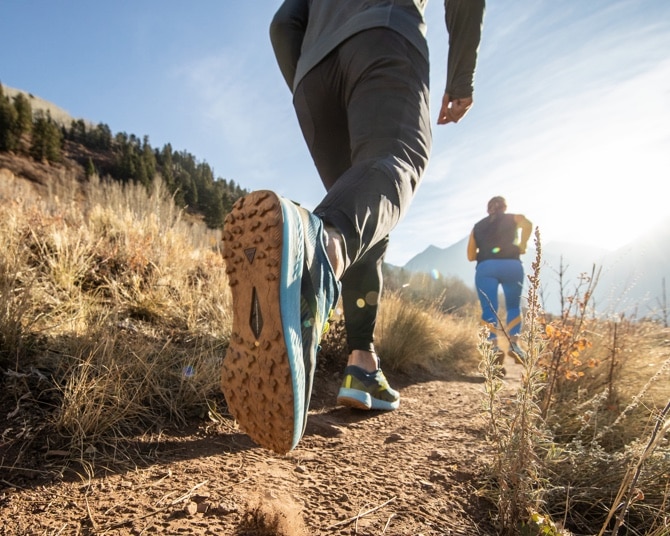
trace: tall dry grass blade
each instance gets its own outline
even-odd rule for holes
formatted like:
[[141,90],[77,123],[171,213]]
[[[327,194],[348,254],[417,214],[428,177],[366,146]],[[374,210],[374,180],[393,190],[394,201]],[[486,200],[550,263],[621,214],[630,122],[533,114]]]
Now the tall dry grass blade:
[[512,396],[503,400],[499,369],[485,331],[480,333],[480,349],[484,360],[483,368],[486,397],[485,404],[490,426],[490,439],[496,447],[494,473],[497,485],[495,496],[498,512],[498,521],[501,534],[516,535],[521,527],[529,523],[536,515],[542,503],[545,469],[540,453],[551,445],[539,405],[542,391],[545,387],[543,371],[539,364],[539,357],[544,350],[539,319],[541,312],[539,301],[541,250],[539,230],[536,230],[535,237],[537,255],[533,265],[533,273],[529,275],[528,308],[523,336],[528,349],[526,357],[522,360],[523,372],[520,386]]
[[[631,503],[639,498],[642,492],[636,489],[643,464],[654,451],[659,443],[670,429],[670,419],[666,419],[670,413],[670,401],[658,416],[654,427],[647,442],[646,446],[634,466],[629,467],[627,471],[626,476],[622,482],[606,520],[597,536],[603,536],[611,520],[617,511],[619,512],[610,536],[616,536],[623,523],[623,519],[630,507]],[[625,500],[622,498],[626,496]]]

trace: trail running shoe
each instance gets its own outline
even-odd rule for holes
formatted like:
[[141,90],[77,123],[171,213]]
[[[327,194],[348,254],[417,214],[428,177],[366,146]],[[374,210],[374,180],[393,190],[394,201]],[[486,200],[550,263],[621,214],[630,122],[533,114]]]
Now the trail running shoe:
[[[322,220],[310,212],[296,205],[292,204],[286,208],[295,212],[297,218],[301,220],[304,232],[304,253],[303,272],[301,284],[300,319],[304,368],[306,372],[305,401],[304,414],[307,415],[311,394],[317,354],[320,349],[320,341],[329,328],[329,320],[338,301],[340,292],[340,285],[337,281],[331,264],[326,252],[326,246],[324,242],[324,228]],[[303,434],[306,423],[306,416],[303,422]]]
[[399,393],[390,387],[380,367],[374,372],[369,373],[357,366],[350,365],[345,368],[343,382],[338,394],[337,403],[349,407],[368,410],[394,410],[399,407],[400,397]]
[[[244,431],[259,445],[279,453],[286,453],[295,447],[304,432],[314,370],[311,352],[305,352],[303,345],[303,317],[309,309],[304,303],[311,303],[314,309],[314,330],[323,329],[328,313],[321,315],[318,311],[328,311],[336,300],[339,290],[329,263],[323,265],[323,255],[315,252],[324,247],[321,239],[316,245],[306,244],[306,237],[310,242],[318,233],[315,229],[322,225],[320,219],[270,191],[258,191],[238,200],[226,220],[223,233],[224,251],[233,303],[233,325],[230,343],[223,362],[221,384],[229,409]],[[314,296],[303,297],[306,267],[318,272],[309,262],[322,265],[320,270],[331,275],[330,293],[321,290]]]
[[511,342],[509,350],[508,355],[516,360],[519,364],[523,364],[523,362],[526,358],[526,352],[519,346],[517,342]]

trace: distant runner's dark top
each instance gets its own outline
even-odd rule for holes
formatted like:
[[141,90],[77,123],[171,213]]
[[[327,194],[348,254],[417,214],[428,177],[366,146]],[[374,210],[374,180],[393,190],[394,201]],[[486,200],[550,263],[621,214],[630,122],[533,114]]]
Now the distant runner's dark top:
[[509,214],[505,213],[487,216],[475,224],[473,231],[474,237],[478,248],[477,255],[477,263],[491,259],[520,259],[520,251],[517,241],[517,231],[518,227],[514,214]]

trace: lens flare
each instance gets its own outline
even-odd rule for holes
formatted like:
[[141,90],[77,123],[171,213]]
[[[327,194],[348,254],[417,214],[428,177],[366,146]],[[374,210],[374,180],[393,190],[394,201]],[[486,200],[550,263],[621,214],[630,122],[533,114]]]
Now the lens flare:
[[378,304],[379,294],[379,293],[375,291],[371,291],[366,294],[365,299],[365,300],[368,305],[374,306]]

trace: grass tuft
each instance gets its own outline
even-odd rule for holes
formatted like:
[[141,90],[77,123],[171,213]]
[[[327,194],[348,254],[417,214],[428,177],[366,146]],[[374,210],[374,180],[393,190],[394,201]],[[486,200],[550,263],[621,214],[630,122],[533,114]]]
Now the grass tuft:
[[476,370],[477,365],[475,347],[476,320],[471,318],[467,320],[443,313],[437,304],[425,304],[408,301],[398,293],[389,293],[384,299],[381,306],[376,335],[378,339],[375,345],[384,362],[384,366],[392,370],[410,372],[414,367],[433,368],[452,368],[462,370]]

